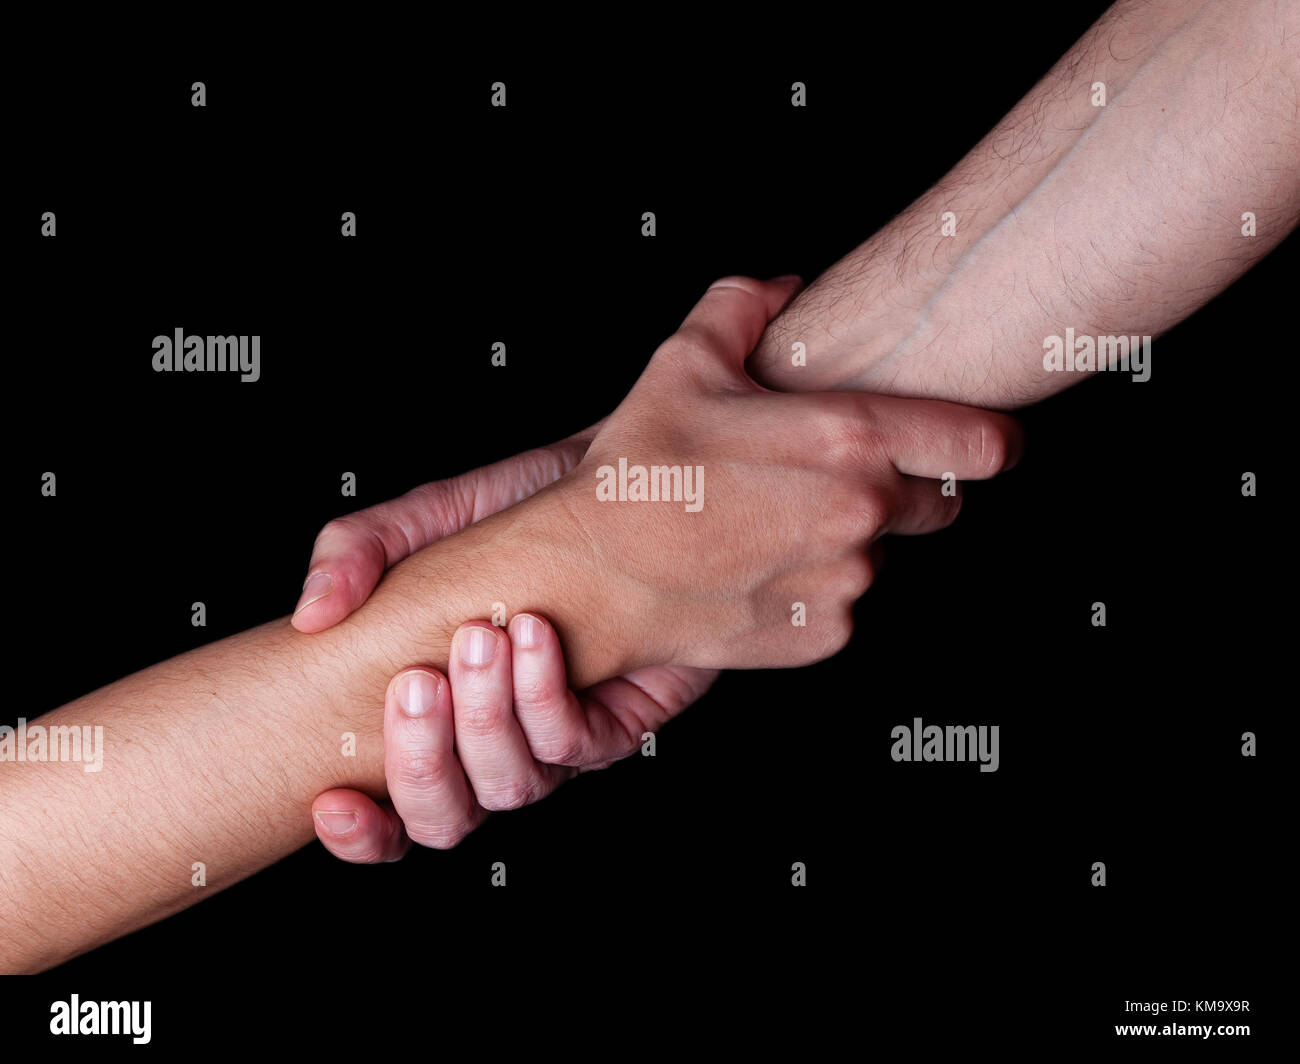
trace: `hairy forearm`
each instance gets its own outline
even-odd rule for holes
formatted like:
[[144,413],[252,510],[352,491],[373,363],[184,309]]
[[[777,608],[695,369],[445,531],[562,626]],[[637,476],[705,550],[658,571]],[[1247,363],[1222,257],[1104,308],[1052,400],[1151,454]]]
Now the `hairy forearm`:
[[344,784],[383,797],[382,706],[387,682],[398,670],[419,662],[446,669],[452,633],[465,618],[489,615],[494,601],[508,602],[512,612],[544,604],[558,609],[585,674],[603,677],[621,671],[623,654],[600,620],[602,604],[582,596],[566,526],[544,499],[541,505],[507,512],[428,548],[394,569],[361,611],[325,633],[303,636],[283,619],[187,653],[104,687],[31,722],[41,728],[102,726],[100,769],[88,772],[77,762],[5,758],[0,767],[0,971],[39,970],[187,906],[251,874],[312,839],[311,801],[323,790]]
[[[780,390],[858,389],[1008,408],[1035,401],[1080,380],[1080,374],[1044,369],[1044,340],[1072,328],[1077,335],[1159,335],[1213,297],[1276,245],[1300,218],[1300,5],[1263,0],[1216,0],[1206,3],[1118,2],[943,180],[806,290],[768,330],[749,364],[755,378]],[[1256,236],[1243,235],[1244,213],[1255,216]],[[1094,106],[1096,82],[1105,83],[1106,105]],[[806,366],[791,357],[795,343],[805,344]]]
[[[360,656],[338,636],[313,643],[278,621],[193,651],[120,680],[37,719],[36,727],[102,728],[102,768],[87,773],[79,763],[28,759],[0,764],[0,890],[5,916],[0,945],[0,971],[41,969],[179,909],[250,874],[308,840],[311,830],[308,810],[319,780],[340,779],[348,768],[361,781],[383,777],[373,717],[347,704],[330,661],[360,663]],[[365,678],[372,684],[363,706],[371,707],[385,680],[370,670],[349,677],[348,691],[359,697]],[[346,762],[341,754],[345,731],[357,735],[356,757]]]
[[[1008,407],[1035,400],[1078,379],[1042,368],[1043,337],[1056,333],[1159,333],[1219,291],[1279,241],[1300,214],[1295,4],[1120,4],[937,186],[805,292],[766,333],[749,366],[761,381],[781,390],[866,389]],[[166,915],[239,880],[310,840],[310,801],[339,784],[383,795],[382,694],[392,674],[417,662],[445,669],[452,633],[464,619],[491,615],[494,605],[547,613],[564,637],[572,684],[579,687],[651,661],[631,603],[613,602],[557,491],[545,491],[528,504],[494,516],[399,563],[360,610],[325,633],[305,637],[281,620],[145,670],[39,718],[40,726],[104,726],[103,768],[88,774],[78,762],[0,762],[0,971],[40,969]],[[1108,104],[1093,108],[1089,86],[1105,82]],[[1245,210],[1257,216],[1258,236],[1240,234]],[[807,346],[806,366],[790,360],[794,342]],[[955,233],[942,232],[947,210],[955,217]]]

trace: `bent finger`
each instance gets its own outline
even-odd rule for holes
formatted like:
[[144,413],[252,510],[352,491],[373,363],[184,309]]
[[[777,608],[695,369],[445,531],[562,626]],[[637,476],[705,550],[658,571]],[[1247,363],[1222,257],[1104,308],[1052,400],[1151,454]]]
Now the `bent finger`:
[[675,335],[677,339],[699,340],[723,368],[731,370],[741,367],[757,343],[767,325],[789,301],[803,284],[797,276],[791,275],[765,282],[741,276],[725,277],[713,283],[687,316]]
[[388,803],[380,804],[359,791],[339,788],[324,792],[313,801],[313,821],[318,838],[333,855],[351,863],[381,863],[399,860],[409,848],[410,842],[395,811]]
[[434,669],[413,668],[399,674],[390,684],[386,698],[384,728],[385,770],[390,796],[412,842],[443,850],[454,846],[480,824],[485,814],[475,799],[456,753],[452,703],[448,682]]
[[515,713],[510,640],[504,632],[486,622],[476,621],[460,626],[453,638],[449,674],[451,680],[457,750],[480,806],[490,810],[514,809],[544,797],[573,773],[561,767],[537,763]]

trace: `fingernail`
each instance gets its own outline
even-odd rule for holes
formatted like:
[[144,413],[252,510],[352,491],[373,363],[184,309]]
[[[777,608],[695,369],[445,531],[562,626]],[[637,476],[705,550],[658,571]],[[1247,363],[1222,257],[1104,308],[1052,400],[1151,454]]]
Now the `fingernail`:
[[328,834],[337,837],[346,836],[356,829],[359,823],[359,814],[355,811],[343,811],[324,810],[315,812],[315,817]]
[[441,680],[426,672],[414,671],[401,676],[398,681],[396,691],[399,706],[406,715],[412,717],[420,717],[429,712],[435,704]]
[[540,644],[543,634],[543,630],[541,622],[533,616],[526,614],[520,614],[516,616],[512,638],[517,646],[527,649],[534,648]]
[[294,611],[295,615],[307,606],[331,593],[333,585],[332,576],[326,572],[319,572],[309,576],[304,585],[299,601]]
[[464,664],[472,666],[483,666],[490,662],[495,652],[497,639],[494,634],[484,627],[474,626],[461,634],[459,651],[461,659]]

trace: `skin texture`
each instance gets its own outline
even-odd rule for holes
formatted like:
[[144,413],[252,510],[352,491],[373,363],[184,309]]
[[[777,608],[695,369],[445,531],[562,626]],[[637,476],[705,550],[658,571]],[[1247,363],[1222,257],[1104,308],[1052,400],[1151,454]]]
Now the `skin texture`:
[[[1043,370],[1043,338],[1066,333],[1159,335],[1216,295],[1280,242],[1300,218],[1300,5],[1282,0],[1215,0],[1203,3],[1141,2],[1116,3],[1006,117],[939,182],[872,238],[845,257],[797,298],[761,339],[748,365],[755,380],[779,390],[849,389],[946,399],[1003,409],[1027,405],[1078,382],[1079,374]],[[807,366],[791,365],[791,344],[806,343]],[[1093,107],[1091,85],[1106,83],[1107,104]],[[1257,236],[1243,236],[1241,215],[1256,214]],[[941,235],[944,211],[956,214],[956,235]]]
[[[395,565],[363,606],[325,632],[307,636],[280,620],[141,671],[47,714],[40,725],[104,725],[103,770],[90,775],[71,762],[4,761],[0,777],[0,971],[39,970],[177,910],[260,869],[311,839],[311,800],[323,790],[347,786],[379,800],[385,796],[381,695],[397,671],[419,661],[445,674],[454,649],[485,657],[467,635],[493,636],[489,625],[456,631],[487,602],[509,601],[532,613],[542,604],[564,639],[571,675],[583,686],[667,659],[662,648],[691,645],[685,665],[713,668],[745,664],[757,651],[690,639],[690,631],[721,609],[728,585],[744,586],[753,602],[768,602],[763,589],[804,572],[810,581],[800,596],[817,622],[809,641],[783,657],[807,662],[843,644],[843,607],[863,579],[862,540],[885,527],[938,528],[956,513],[907,488],[890,455],[929,470],[947,462],[953,438],[991,440],[989,454],[1012,454],[1011,423],[999,415],[943,404],[889,400],[863,409],[875,419],[872,432],[806,466],[797,442],[823,410],[827,396],[769,396],[741,383],[748,348],[794,287],[753,283],[712,289],[678,342],[666,344],[647,371],[653,387],[634,392],[596,436],[593,449],[639,444],[722,471],[721,484],[699,517],[734,550],[697,558],[697,529],[679,520],[665,520],[654,531],[654,550],[686,567],[709,564],[698,583],[656,588],[634,570],[611,571],[599,552],[643,549],[648,531],[636,505],[613,505],[595,516],[593,483],[584,464],[523,502],[422,549]],[[812,539],[774,545],[750,519],[756,494],[771,517],[818,509],[827,519]],[[863,513],[860,494],[841,492],[828,501],[817,494],[866,472],[872,477],[871,511]],[[762,413],[764,431],[738,456],[729,430]],[[685,412],[669,440],[651,435],[659,405]],[[787,602],[775,618],[746,620],[756,639],[788,622]],[[531,796],[502,787],[499,801],[509,806]],[[491,759],[466,766],[481,777],[494,774]],[[193,886],[194,862],[205,865],[206,887]],[[598,545],[582,532],[599,523],[606,540]],[[454,729],[492,726],[470,715]],[[566,773],[540,769],[547,787]]]
[[[522,646],[500,631],[507,648],[482,669],[452,658],[448,669],[461,711],[452,725],[449,679],[435,668],[414,669],[395,677],[386,694],[384,719],[385,769],[391,801],[377,801],[352,787],[323,792],[312,805],[316,835],[337,857],[362,864],[400,858],[413,841],[435,848],[453,847],[492,810],[515,808],[549,794],[563,777],[605,766],[635,751],[641,739],[700,697],[717,677],[717,670],[657,665],[602,682],[579,694],[569,691],[558,633],[539,615],[520,614],[510,620],[511,633],[531,619],[537,646]],[[353,612],[371,593],[388,567],[442,538],[531,495],[575,467],[603,422],[577,435],[451,479],[420,486],[404,496],[330,522],[317,537],[303,591],[291,623],[303,633],[321,632]],[[413,682],[421,711],[412,721],[403,700]],[[464,765],[455,748],[471,752]],[[472,771],[480,765],[494,769],[489,773]],[[551,766],[572,768],[558,775]]]
[[[962,479],[984,479],[1012,465],[1020,450],[1019,428],[1007,417],[946,403],[857,394],[787,395],[761,390],[744,372],[744,361],[765,326],[794,290],[792,283],[726,278],[709,289],[675,335],[659,348],[629,395],[599,430],[582,462],[551,489],[563,502],[614,599],[635,603],[644,661],[731,667],[802,665],[839,651],[852,633],[851,605],[871,584],[874,566],[865,548],[887,532],[918,534],[948,526],[956,517],[961,497],[944,495],[937,480],[947,473]],[[689,513],[681,503],[602,503],[594,490],[601,469],[621,460],[704,468],[704,508]],[[808,602],[807,626],[791,630],[791,602]],[[797,490],[802,504],[796,508],[783,503]]]
[[[1078,381],[1042,370],[1042,337],[1056,333],[1160,332],[1222,289],[1294,227],[1297,215],[1295,4],[1224,2],[1212,4],[1120,3],[936,189],[809,289],[761,340],[748,365],[759,382],[787,391],[864,388],[1012,407]],[[104,774],[92,783],[76,764],[4,764],[0,774],[0,970],[42,968],[195,901],[190,861],[207,861],[209,889],[221,889],[310,838],[308,807],[320,790],[347,784],[377,798],[384,794],[380,693],[397,671],[419,661],[443,670],[458,624],[498,599],[547,616],[563,637],[572,679],[580,686],[655,663],[640,646],[698,661],[710,648],[704,624],[725,597],[715,584],[674,608],[648,582],[664,574],[581,538],[582,528],[616,535],[608,512],[574,510],[582,500],[557,482],[524,503],[416,552],[393,568],[365,604],[326,632],[307,637],[280,621],[156,666],[57,710],[41,724],[108,722]],[[634,406],[604,440],[599,458],[654,442],[669,452],[643,459],[721,466],[706,486],[751,487],[734,443],[759,393],[728,390],[725,361],[693,362],[698,331],[663,357],[646,394],[661,399],[673,373],[700,376],[721,434],[696,441],[664,433],[650,402]],[[765,620],[753,610],[788,596],[799,570],[759,545],[759,559],[712,552],[709,561],[728,565],[750,608],[727,620],[763,639]],[[842,603],[862,574],[834,536],[823,543],[810,611],[827,650],[844,637]],[[898,524],[903,490],[880,464],[870,500],[843,497],[842,533]],[[789,415],[829,434],[832,417],[848,413],[823,397]],[[832,449],[847,474],[864,469],[866,431]],[[802,504],[822,508],[839,477],[824,467],[814,475],[823,494]],[[664,520],[653,533],[661,553],[675,528],[692,547],[690,527]],[[1092,110],[1087,88],[1098,79],[1109,85],[1108,106]],[[939,215],[950,208],[958,217],[957,237],[939,237]],[[338,756],[341,732],[357,733],[357,758]],[[1242,237],[1240,214],[1255,211],[1260,234]],[[789,364],[794,340],[808,344],[808,366]],[[604,585],[600,558],[616,577],[617,595]],[[602,576],[599,590],[581,581],[591,571]],[[918,413],[909,432],[931,422]]]
[[[595,557],[594,568],[612,599],[636,603],[642,656],[676,662],[679,668],[652,667],[578,695],[566,689],[562,655],[553,631],[540,620],[544,650],[536,656],[517,646],[514,699],[506,646],[493,660],[501,669],[472,667],[453,655],[449,692],[430,671],[432,721],[407,722],[391,686],[385,728],[390,803],[378,804],[352,788],[321,794],[314,806],[317,834],[334,852],[351,861],[392,860],[406,850],[404,834],[426,845],[450,847],[481,821],[482,810],[509,809],[537,800],[578,771],[601,767],[636,750],[641,738],[697,698],[714,676],[690,665],[800,665],[838,651],[852,635],[852,604],[871,583],[875,563],[870,545],[883,533],[923,533],[951,524],[960,508],[960,492],[944,495],[934,477],[987,478],[1014,463],[1021,444],[1017,427],[1006,417],[942,403],[893,400],[882,396],[827,396],[794,436],[782,433],[790,408],[807,409],[807,401],[758,388],[743,372],[744,359],[767,322],[796,290],[797,278],[768,283],[728,277],[713,285],[672,339],[660,348],[631,394],[600,427],[579,464],[553,487]],[[407,541],[421,532],[394,533],[386,523],[398,519],[407,530],[439,526],[420,517],[421,496],[357,515],[350,525],[321,532],[310,571],[344,573],[333,614],[378,575],[381,541]],[[704,508],[692,514],[679,503],[600,502],[594,489],[600,468],[632,455],[666,464],[691,465],[696,440],[712,438]],[[482,641],[506,643],[486,622],[470,626]],[[793,602],[807,605],[807,625],[791,626]],[[306,593],[298,617],[326,603]],[[710,509],[708,484],[732,505]],[[781,506],[794,490],[806,500],[799,510]],[[771,445],[760,450],[751,441],[762,433]],[[442,720],[454,707],[454,728]]]
[[[1300,205],[1300,5],[1268,0],[1171,2],[1117,2],[1015,107],[939,183],[805,290],[765,331],[747,365],[753,378],[781,392],[840,389],[955,400],[1006,409],[1035,401],[1081,380],[1078,373],[1047,372],[1042,365],[1043,339],[1073,328],[1078,335],[1160,335],[1227,286],[1296,227]],[[347,566],[367,550],[354,536],[316,564]],[[369,563],[365,579],[349,583],[346,608],[353,608],[377,582],[381,568]],[[1242,215],[1247,209],[1256,215],[1256,236],[1242,235]],[[790,356],[794,342],[805,343],[808,362],[796,366]],[[400,835],[400,823],[375,816],[376,829]],[[1097,81],[1105,84],[1106,105],[1093,106]],[[950,210],[957,231],[945,236],[942,216]],[[333,617],[345,615],[343,600],[332,604]],[[370,512],[370,522],[382,526],[387,515]]]
[[322,794],[313,805],[317,834],[334,855],[354,863],[388,862],[402,856],[413,842],[439,849],[452,848],[493,810],[512,809],[543,798],[576,773],[600,768],[635,751],[643,740],[698,695],[686,682],[657,691],[652,685],[676,671],[705,675],[698,670],[655,669],[647,680],[633,676],[599,684],[580,696],[568,689],[559,637],[545,619],[533,614],[517,614],[504,631],[479,620],[462,626],[453,642],[463,648],[476,637],[493,643],[493,654],[453,655],[446,676],[432,668],[405,669],[388,687],[384,719],[385,766],[390,802],[376,802],[361,792],[342,787]]

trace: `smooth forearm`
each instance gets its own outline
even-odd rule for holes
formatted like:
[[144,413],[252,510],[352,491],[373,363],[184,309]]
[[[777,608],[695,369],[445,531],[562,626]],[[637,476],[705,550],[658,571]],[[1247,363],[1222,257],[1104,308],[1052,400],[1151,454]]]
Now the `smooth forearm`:
[[[1003,408],[1032,402],[1076,382],[1081,375],[1044,369],[1044,341],[1051,336],[1159,335],[1219,292],[1277,244],[1300,218],[1300,132],[1295,111],[1300,82],[1300,17],[1295,6],[1262,2],[1117,4],[941,182],[811,286],[769,329],[749,365],[757,380],[783,390],[850,388],[946,399]],[[806,366],[792,365],[791,346],[798,341],[806,346]],[[1255,216],[1256,236],[1242,234],[1245,212]],[[1094,106],[1095,83],[1105,84],[1106,104]]]

